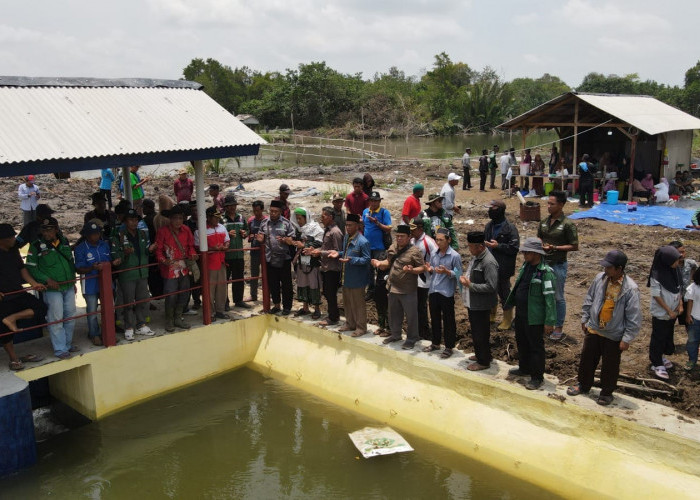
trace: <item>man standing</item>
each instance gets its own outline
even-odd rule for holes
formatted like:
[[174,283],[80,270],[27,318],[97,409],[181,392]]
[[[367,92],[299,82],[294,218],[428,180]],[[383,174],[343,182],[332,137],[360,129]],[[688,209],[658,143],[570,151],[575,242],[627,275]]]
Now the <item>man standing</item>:
[[335,223],[342,234],[345,234],[345,229],[346,213],[343,209],[344,197],[339,193],[337,192],[333,194],[332,201],[333,214]]
[[502,190],[506,191],[510,191],[510,179],[507,178],[508,171],[511,166],[511,158],[509,153],[506,149],[499,159],[501,178]]
[[616,388],[622,351],[628,350],[630,342],[636,338],[639,333],[642,319],[638,286],[625,272],[627,257],[622,251],[612,249],[600,263],[605,271],[598,274],[590,286],[582,307],[581,326],[585,336],[578,373],[578,383],[567,389],[567,394],[571,396],[589,392],[594,383],[594,373],[602,356],[601,378],[601,390],[596,403],[606,406],[613,401],[613,392]]
[[[228,233],[229,241],[229,251],[225,253],[226,273],[226,280],[238,280],[244,278],[244,252],[239,249],[243,249],[243,242],[248,233],[248,226],[244,217],[239,213],[237,213],[237,200],[233,193],[225,196],[224,202],[225,212],[223,219],[223,225]],[[232,291],[233,306],[249,310],[250,306],[244,302],[244,297],[245,281],[238,281],[231,284]],[[225,301],[228,305],[228,296]]]
[[184,213],[181,205],[177,205],[165,213],[169,220],[169,224],[160,228],[156,234],[156,256],[159,263],[161,275],[164,281],[163,288],[163,293],[181,292],[176,294],[165,297],[165,330],[171,332],[178,328],[189,329],[189,325],[181,318],[189,297],[186,291],[190,286],[190,272],[186,261],[196,261],[198,256],[194,247],[194,241],[192,233],[188,227],[184,225]]
[[489,155],[489,160],[490,182],[490,189],[496,189],[495,183],[496,173],[498,169],[498,157],[497,157],[499,150],[499,146],[494,144],[493,149]]
[[342,265],[343,285],[343,301],[346,319],[345,325],[338,331],[352,331],[352,337],[358,337],[367,333],[367,323],[366,302],[364,296],[364,292],[368,282],[370,258],[370,245],[368,241],[359,231],[360,216],[356,214],[348,214],[346,222],[347,233],[344,237],[341,251],[332,251],[328,253],[328,257],[337,258]]
[[[391,245],[391,216],[389,210],[381,206],[381,195],[375,190],[370,198],[369,207],[363,212],[364,234],[370,245],[372,259],[381,260],[386,259],[386,249]],[[376,309],[379,328],[377,331],[381,334],[386,330],[387,322],[388,300],[386,286],[386,272],[377,269],[375,277],[375,269],[369,268],[369,286],[366,300],[374,300]]]
[[208,190],[210,195],[212,199],[212,205],[216,207],[216,208],[219,213],[223,213],[225,209],[224,208],[224,195],[220,191],[220,186],[217,184],[211,184]]
[[479,158],[480,189],[481,192],[485,192],[486,183],[489,169],[489,163],[488,150],[483,148],[482,154]]
[[566,315],[566,302],[564,293],[568,267],[567,256],[569,251],[578,251],[578,236],[576,227],[572,221],[563,214],[563,208],[567,200],[567,193],[562,191],[552,191],[548,200],[548,210],[549,216],[541,221],[538,227],[537,235],[543,242],[543,248],[546,252],[545,261],[552,269],[556,277],[556,295],[557,317],[555,329],[550,336],[550,340],[561,340],[563,336],[563,326]]
[[[256,237],[259,232],[262,222],[268,218],[264,213],[264,204],[261,200],[257,200],[252,203],[253,214],[247,221],[249,232],[248,240],[251,246],[250,257],[251,277],[256,278],[260,276],[260,265],[261,253],[264,249]],[[258,301],[258,279],[252,279],[250,282],[250,301]]]
[[425,232],[434,239],[438,229],[444,227],[449,231],[451,243],[450,244],[453,249],[458,250],[459,248],[455,231],[452,222],[452,218],[443,208],[443,196],[436,194],[431,194],[427,203],[428,207],[418,215],[423,220]]
[[452,218],[455,213],[459,214],[461,210],[459,206],[456,205],[456,199],[455,186],[458,184],[461,177],[455,173],[449,173],[447,182],[443,186],[440,194],[443,198],[443,208]]
[[361,216],[363,212],[369,205],[369,197],[363,190],[363,179],[358,177],[353,179],[353,191],[348,194],[345,199],[345,206],[348,214],[356,214]]
[[[226,282],[227,276],[225,261],[225,251],[229,246],[230,236],[226,229],[220,222],[221,215],[218,211],[216,206],[206,208],[206,236],[208,249],[207,262],[207,269],[202,269],[203,272],[208,272],[209,280],[209,291],[211,307],[212,321],[219,319],[230,319],[225,313],[228,286]],[[195,249],[199,247],[199,233],[197,229],[194,234]]]
[[521,250],[525,261],[520,270],[513,289],[506,301],[508,308],[516,307],[515,335],[518,351],[519,367],[509,371],[510,375],[521,376],[529,375],[530,379],[525,388],[531,390],[538,389],[544,382],[545,358],[544,333],[551,333],[556,319],[556,308],[554,296],[554,285],[555,277],[551,268],[544,263],[544,252],[540,238],[529,237],[525,242]]
[[101,170],[100,191],[107,202],[108,207],[111,211],[112,207],[112,185],[115,180],[115,176],[113,170],[110,168],[103,168]]
[[173,188],[176,199],[176,203],[180,203],[182,201],[190,202],[194,191],[194,183],[188,176],[187,170],[183,168],[178,171],[178,178],[174,181]]
[[292,221],[291,214],[291,206],[288,200],[291,191],[290,187],[286,184],[281,184],[279,188],[279,196],[275,197],[273,201],[281,201],[281,216],[290,221],[293,225],[296,221]]
[[40,238],[31,243],[27,254],[26,265],[31,275],[38,282],[45,285],[47,289],[43,295],[44,301],[48,309],[47,316],[47,322],[58,322],[47,327],[51,338],[55,356],[61,359],[67,359],[71,357],[71,353],[79,350],[72,342],[75,323],[73,319],[61,322],[61,320],[74,316],[76,311],[75,298],[75,269],[72,252],[68,241],[59,233],[57,219],[50,217],[42,221]]
[[140,166],[132,166],[130,169],[130,174],[129,179],[132,192],[133,209],[140,213],[141,213],[141,209],[142,201],[145,196],[143,185],[149,181],[150,181],[150,177],[146,177],[142,180],[138,173]]
[[116,217],[114,213],[107,208],[107,201],[102,191],[99,191],[92,194],[91,197],[92,204],[94,208],[84,215],[84,223],[86,223],[93,219],[98,219],[102,221],[103,235],[104,238],[109,238],[112,233],[112,229],[116,227]]
[[408,225],[414,218],[420,214],[422,207],[420,199],[424,193],[424,186],[419,183],[414,185],[412,195],[408,196],[403,205],[402,212],[402,220],[404,224]]
[[386,260],[371,259],[371,266],[383,270],[389,270],[388,286],[389,294],[389,327],[392,334],[382,342],[386,344],[402,340],[402,327],[405,316],[407,324],[407,338],[401,348],[411,350],[420,339],[418,332],[417,297],[417,276],[426,270],[421,252],[414,246],[410,244],[410,227],[406,225],[399,225],[396,230],[396,242],[389,247]]
[[16,238],[16,244],[19,249],[31,243],[40,237],[40,229],[42,222],[46,219],[50,218],[55,211],[47,204],[38,204],[36,208],[36,219],[23,226]]
[[29,354],[20,358],[16,354],[14,349],[12,332],[19,330],[17,321],[34,317],[38,321],[42,322],[46,312],[46,306],[32,294],[21,291],[25,282],[30,284],[35,289],[41,291],[45,290],[45,286],[35,280],[28,271],[22,259],[15,241],[15,232],[10,224],[2,223],[0,227],[0,274],[1,278],[0,283],[0,341],[10,360],[9,367],[13,372],[24,368],[23,362],[34,362],[43,359],[36,355]]
[[149,255],[155,248],[155,244],[151,245],[147,231],[137,228],[140,218],[136,210],[130,209],[124,217],[125,227],[119,229],[112,241],[112,257],[115,262],[115,268],[119,271],[116,277],[123,295],[123,303],[128,305],[124,310],[125,340],[133,340],[135,334],[150,336],[155,334],[146,324],[146,317],[149,306],[148,302],[140,302],[151,297],[148,290],[148,271]]
[[[505,216],[506,204],[501,200],[492,200],[488,206],[488,216],[490,220],[485,227],[485,244],[498,263],[498,293],[503,311],[503,320],[498,326],[498,330],[506,330],[510,329],[513,317],[512,306],[506,306],[506,300],[510,293],[510,278],[514,275],[516,259],[519,247],[519,234],[516,226],[508,221]],[[492,311],[490,321],[495,323],[497,306]]]
[[18,196],[20,200],[20,205],[23,215],[23,224],[26,225],[31,222],[36,218],[36,210],[40,196],[40,192],[39,187],[34,184],[35,176],[29,174],[26,178],[25,183],[20,184],[18,188]]
[[475,231],[467,233],[468,248],[472,257],[465,274],[460,277],[461,284],[468,288],[465,300],[468,310],[475,353],[474,362],[466,368],[471,371],[476,371],[488,369],[492,360],[489,343],[490,339],[490,328],[489,315],[490,311],[498,302],[497,290],[498,272],[498,265],[495,259],[485,246],[485,237],[483,232]]
[[321,269],[323,289],[323,293],[326,299],[328,306],[328,318],[320,322],[319,325],[324,326],[334,325],[338,323],[340,315],[337,300],[337,293],[340,285],[342,264],[336,259],[329,257],[334,252],[339,252],[343,246],[343,235],[337,225],[334,216],[335,210],[331,207],[324,207],[322,210],[321,219],[324,229],[324,233],[321,249],[310,249],[305,253],[321,258]]
[[257,238],[258,242],[263,243],[265,247],[265,256],[267,264],[267,279],[273,306],[270,313],[288,316],[291,312],[293,300],[293,287],[291,271],[291,255],[289,250],[296,232],[290,221],[281,215],[285,204],[280,200],[273,200],[270,205],[269,218],[262,222]]
[[[418,305],[418,311],[419,333],[420,337],[428,340],[432,339],[432,334],[428,318],[428,298],[430,285],[431,275],[426,273],[421,273],[418,277],[417,299]],[[423,219],[415,218],[409,226],[411,230],[411,244],[419,249],[422,255],[425,263],[429,263],[432,256],[437,252],[438,248],[434,239],[424,233]]]
[[471,148],[467,147],[462,158],[463,176],[463,185],[462,190],[467,190],[471,189],[471,169],[470,162]]

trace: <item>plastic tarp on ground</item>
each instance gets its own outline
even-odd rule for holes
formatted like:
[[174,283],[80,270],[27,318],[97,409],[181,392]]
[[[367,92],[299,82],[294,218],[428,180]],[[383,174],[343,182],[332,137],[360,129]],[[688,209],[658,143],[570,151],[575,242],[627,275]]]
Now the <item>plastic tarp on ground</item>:
[[609,205],[607,204],[599,204],[588,210],[577,212],[569,216],[572,219],[582,219],[591,218],[629,225],[644,225],[653,226],[658,225],[676,229],[685,229],[690,222],[695,210],[682,208],[663,206],[638,206],[636,211],[628,211],[626,204]]

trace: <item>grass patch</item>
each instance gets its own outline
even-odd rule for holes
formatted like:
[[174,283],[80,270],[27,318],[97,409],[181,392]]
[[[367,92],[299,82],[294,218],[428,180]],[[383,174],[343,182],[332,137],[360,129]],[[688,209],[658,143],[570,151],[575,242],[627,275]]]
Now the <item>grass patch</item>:
[[341,195],[345,198],[348,192],[346,187],[339,185],[331,185],[328,190],[324,191],[322,196],[325,202],[331,202],[335,193],[339,193]]

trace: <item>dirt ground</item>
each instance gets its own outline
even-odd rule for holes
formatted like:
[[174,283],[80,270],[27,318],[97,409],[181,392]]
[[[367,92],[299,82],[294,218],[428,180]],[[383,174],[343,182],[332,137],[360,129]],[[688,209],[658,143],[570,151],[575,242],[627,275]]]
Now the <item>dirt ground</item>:
[[[700,233],[659,227],[629,226],[594,220],[576,221],[580,242],[579,251],[569,253],[569,272],[566,286],[567,310],[564,340],[559,342],[546,341],[547,357],[546,372],[558,376],[561,384],[569,384],[575,380],[582,338],[580,319],[581,304],[590,283],[601,268],[598,263],[608,250],[615,248],[623,250],[629,257],[628,272],[640,287],[643,313],[643,325],[639,336],[622,356],[621,373],[640,379],[652,379],[648,358],[651,318],[649,312],[650,294],[646,286],[646,278],[654,251],[659,246],[675,239],[684,240],[688,257],[700,261]],[[439,192],[451,170],[461,174],[459,167],[446,164],[425,165],[413,162],[397,164],[379,163],[339,166],[299,167],[287,170],[255,171],[243,170],[211,177],[208,181],[220,183],[223,189],[232,189],[241,182],[246,190],[238,192],[240,212],[250,213],[249,206],[254,199],[262,199],[267,205],[281,181],[288,183],[293,191],[291,200],[293,206],[304,206],[318,216],[321,207],[328,205],[326,194],[336,189],[349,190],[352,178],[368,172],[373,175],[377,188],[384,197],[383,205],[391,210],[393,221],[399,220],[401,205],[416,181],[425,184],[425,200],[430,193]],[[51,176],[39,175],[37,179],[44,201],[57,211],[56,216],[69,240],[77,240],[84,214],[91,209],[89,195],[97,189],[97,179],[89,180],[77,179],[57,180]],[[674,407],[693,417],[700,417],[700,372],[689,374],[681,368],[688,359],[684,348],[687,337],[683,326],[676,327],[676,353],[669,357],[678,367],[670,372],[670,383],[678,389],[680,397],[644,397],[662,404]],[[484,206],[491,199],[502,199],[501,191],[495,190],[482,193],[475,189],[463,192],[460,185],[457,190],[457,201],[462,207],[462,214],[455,217],[455,228],[459,235],[460,251],[466,263],[468,258],[466,234],[469,230],[482,229],[488,220]],[[0,212],[2,221],[12,223],[18,231],[21,227],[19,204],[15,194],[20,181],[17,177],[0,179],[0,190],[6,194]],[[491,339],[492,353],[498,359],[514,364],[517,357],[513,331],[497,332],[494,327]],[[506,199],[508,219],[516,224],[522,239],[536,235],[537,223],[520,221],[518,198]],[[472,351],[466,309],[459,303],[457,309],[459,347]],[[172,179],[162,177],[153,180],[145,185],[146,197],[156,198],[161,193],[172,194]],[[577,204],[570,203],[564,208],[567,214],[577,209]],[[542,217],[546,216],[546,203],[542,202],[541,211]],[[377,318],[370,304],[370,321]],[[646,382],[651,388],[661,388],[659,384]]]

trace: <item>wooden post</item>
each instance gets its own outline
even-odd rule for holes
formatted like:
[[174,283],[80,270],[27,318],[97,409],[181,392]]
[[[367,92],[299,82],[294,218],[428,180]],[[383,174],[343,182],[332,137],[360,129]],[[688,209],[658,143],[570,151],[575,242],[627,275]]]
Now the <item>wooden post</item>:
[[578,98],[575,103],[574,125],[573,138],[573,148],[572,169],[571,174],[574,175],[576,174],[576,168],[578,157],[578,132],[579,110],[579,102]]
[[628,201],[632,201],[633,195],[633,187],[632,187],[634,179],[634,168],[636,152],[637,134],[633,134],[631,140],[630,165],[630,169],[628,181]]

